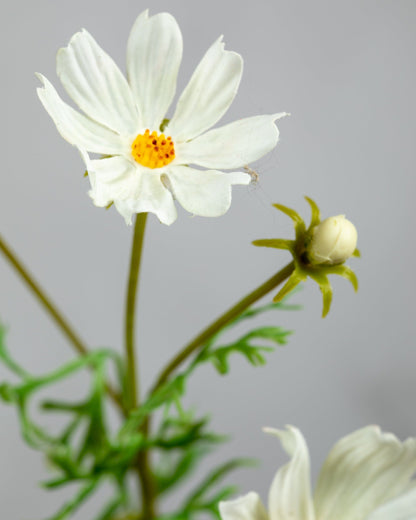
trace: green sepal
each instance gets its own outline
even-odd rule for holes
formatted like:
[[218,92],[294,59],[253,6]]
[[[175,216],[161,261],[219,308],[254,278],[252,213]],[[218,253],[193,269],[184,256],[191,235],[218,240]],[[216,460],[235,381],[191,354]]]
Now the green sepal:
[[282,301],[285,297],[295,289],[298,284],[307,279],[306,275],[295,269],[285,284],[275,296],[274,295],[273,301],[278,302]]
[[288,216],[297,224],[304,224],[304,222],[301,216],[294,210],[286,206],[277,203],[273,203],[272,206],[284,213]]
[[259,239],[253,241],[252,244],[259,247],[268,247],[293,251],[294,246],[296,242],[292,240],[280,239]]
[[318,271],[309,273],[310,277],[315,280],[317,284],[318,284],[322,294],[323,300],[322,318],[326,317],[330,309],[333,294],[332,287],[326,275],[321,272]]
[[294,210],[285,206],[280,204],[275,203],[271,205],[288,216],[293,220],[297,237],[305,232],[306,228],[304,221],[300,215]]
[[361,253],[359,249],[357,248],[356,248],[353,253],[352,255],[353,257],[357,257],[359,258],[361,257]]
[[328,274],[334,274],[339,275],[350,281],[353,287],[355,292],[357,292],[359,287],[358,279],[355,273],[347,266],[343,264],[338,265],[329,266],[324,270]]
[[305,195],[305,199],[309,204],[311,208],[311,219],[310,224],[308,230],[309,231],[314,227],[318,225],[321,222],[320,211],[318,206],[314,200],[306,196]]

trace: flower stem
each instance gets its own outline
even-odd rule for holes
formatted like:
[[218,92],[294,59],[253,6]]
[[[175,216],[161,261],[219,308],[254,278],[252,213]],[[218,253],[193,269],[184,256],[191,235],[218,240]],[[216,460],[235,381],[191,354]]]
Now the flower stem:
[[127,410],[131,410],[137,407],[140,401],[139,394],[139,387],[136,366],[135,337],[135,322],[136,308],[137,292],[145,227],[147,217],[147,213],[139,213],[136,217],[131,253],[130,267],[127,291],[125,319],[125,346],[127,370]]
[[[80,337],[74,330],[61,312],[29,272],[17,256],[0,235],[0,250],[12,266],[17,272],[38,300],[54,321],[55,323],[77,352],[82,356],[88,355],[89,351],[85,344]],[[118,392],[108,384],[107,387],[107,392],[117,406],[122,407],[122,401]]]
[[153,393],[165,383],[173,372],[192,354],[199,348],[205,345],[207,341],[226,325],[232,321],[255,302],[277,287],[291,275],[295,267],[293,262],[290,263],[257,288],[243,298],[206,328],[197,336],[177,355],[173,358],[161,373],[151,392]]
[[[127,401],[126,406],[128,411],[137,408],[140,403],[140,399],[139,386],[136,365],[135,330],[136,300],[145,228],[147,217],[147,213],[139,213],[136,217],[131,254],[130,269],[127,292],[125,322],[125,345],[127,369]],[[142,520],[150,520],[155,518],[155,493],[153,479],[150,469],[148,451],[143,449],[138,455],[136,466],[140,481],[141,487],[142,509]]]

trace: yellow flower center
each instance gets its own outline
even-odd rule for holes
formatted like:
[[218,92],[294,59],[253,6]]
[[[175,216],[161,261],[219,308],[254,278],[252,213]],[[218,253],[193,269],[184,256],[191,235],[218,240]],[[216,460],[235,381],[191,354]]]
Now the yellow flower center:
[[175,157],[174,145],[170,136],[166,138],[163,133],[159,135],[155,130],[151,134],[149,129],[146,129],[145,133],[137,136],[132,144],[132,154],[134,158],[139,164],[152,169],[160,168],[172,162]]

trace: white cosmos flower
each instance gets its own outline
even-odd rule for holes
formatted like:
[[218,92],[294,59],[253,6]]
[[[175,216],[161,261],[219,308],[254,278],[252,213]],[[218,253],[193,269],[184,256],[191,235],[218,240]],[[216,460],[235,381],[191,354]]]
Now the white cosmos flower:
[[[250,117],[207,132],[225,113],[236,95],[242,74],[243,60],[239,54],[225,50],[222,38],[217,39],[203,57],[178,101],[175,112],[167,125],[160,129],[175,94],[177,76],[182,56],[182,35],[175,19],[166,12],[149,17],[147,9],[137,18],[130,35],[127,48],[127,80],[115,64],[85,29],[75,34],[66,48],[61,49],[57,56],[57,73],[67,93],[84,113],[80,113],[63,102],[49,81],[39,74],[44,87],[37,89],[40,99],[63,137],[78,148],[86,164],[91,184],[90,195],[95,205],[103,207],[113,203],[129,224],[134,213],[153,211],[164,224],[171,224],[177,217],[174,198],[189,212],[203,216],[219,216],[227,211],[231,202],[231,185],[250,183],[251,175],[241,172],[222,173],[222,169],[238,169],[268,153],[277,143],[279,133],[274,121],[286,114],[278,114]],[[91,158],[90,153],[103,155],[101,159]],[[190,164],[207,169],[194,169]]]
[[220,512],[223,520],[416,520],[416,482],[411,479],[416,469],[416,438],[410,438],[401,443],[392,433],[382,433],[377,426],[369,426],[356,431],[337,442],[330,452],[321,470],[313,498],[311,493],[309,452],[300,430],[289,426],[286,431],[268,429],[264,430],[277,436],[291,460],[276,473],[269,492],[269,513],[263,506],[257,493],[252,492],[235,500],[220,503]]

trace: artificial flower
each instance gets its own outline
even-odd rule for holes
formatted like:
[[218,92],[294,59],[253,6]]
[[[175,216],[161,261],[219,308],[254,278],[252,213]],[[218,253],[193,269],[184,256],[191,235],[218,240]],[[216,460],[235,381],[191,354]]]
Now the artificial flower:
[[[222,38],[218,38],[207,51],[180,97],[170,121],[165,117],[175,95],[178,72],[182,56],[182,36],[176,20],[168,12],[149,16],[147,9],[137,19],[131,31],[127,47],[127,80],[115,64],[85,29],[75,34],[67,46],[59,51],[57,57],[57,73],[67,93],[84,113],[80,113],[62,101],[52,84],[42,75],[38,75],[43,84],[38,90],[38,95],[61,135],[79,149],[86,165],[91,185],[90,195],[95,205],[105,207],[113,203],[127,223],[131,223],[133,213],[152,212],[165,224],[171,224],[177,216],[174,198],[189,212],[202,216],[220,216],[230,208],[232,184],[250,184],[251,176],[246,172],[235,171],[225,174],[221,170],[239,169],[269,152],[277,144],[279,133],[274,122],[286,113],[251,117],[208,131],[225,113],[236,95],[242,74],[243,60],[239,54],[225,50]],[[100,158],[91,157],[90,153],[99,154]]]
[[401,443],[392,433],[382,433],[377,426],[369,426],[358,430],[343,438],[332,448],[320,472],[313,498],[311,493],[309,452],[304,438],[299,430],[289,426],[286,431],[265,429],[279,438],[284,449],[291,458],[288,464],[278,470],[270,487],[267,513],[257,493],[251,492],[235,500],[219,503],[220,513],[223,520],[416,520],[416,486],[412,477],[416,469],[416,438],[410,438]]

